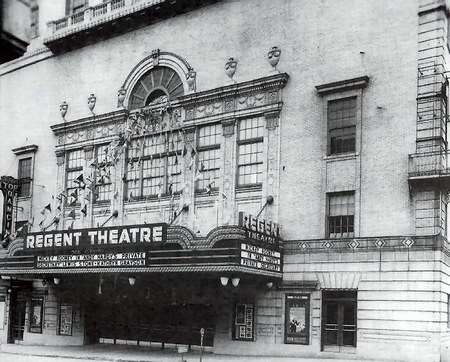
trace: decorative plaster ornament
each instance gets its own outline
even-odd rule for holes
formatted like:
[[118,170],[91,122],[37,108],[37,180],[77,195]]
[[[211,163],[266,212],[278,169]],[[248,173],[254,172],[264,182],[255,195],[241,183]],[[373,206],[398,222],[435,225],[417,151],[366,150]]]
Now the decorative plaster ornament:
[[274,46],[268,53],[268,60],[274,71],[277,71],[276,67],[280,59],[281,54],[281,50],[276,46]]
[[60,112],[63,119],[64,119],[68,109],[68,105],[64,100],[60,106]]
[[233,77],[236,71],[237,65],[237,61],[233,58],[229,58],[225,65],[225,70],[228,77],[234,82]]
[[96,104],[96,98],[94,94],[91,94],[88,98],[88,106],[89,110],[93,113],[93,110]]
[[189,91],[195,92],[195,87],[196,73],[195,71],[191,69],[186,75],[186,80],[189,87]]
[[126,89],[123,87],[121,87],[118,91],[118,108],[123,107],[123,103],[125,98],[126,93]]

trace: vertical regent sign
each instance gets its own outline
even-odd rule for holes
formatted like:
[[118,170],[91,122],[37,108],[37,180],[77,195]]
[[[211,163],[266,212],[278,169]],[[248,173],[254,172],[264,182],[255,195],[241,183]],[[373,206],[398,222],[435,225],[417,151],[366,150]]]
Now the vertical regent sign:
[[2,176],[0,179],[0,188],[3,193],[4,197],[3,215],[2,228],[2,239],[4,239],[7,235],[12,234],[13,224],[13,212],[14,200],[18,193],[19,185],[19,181],[11,176]]

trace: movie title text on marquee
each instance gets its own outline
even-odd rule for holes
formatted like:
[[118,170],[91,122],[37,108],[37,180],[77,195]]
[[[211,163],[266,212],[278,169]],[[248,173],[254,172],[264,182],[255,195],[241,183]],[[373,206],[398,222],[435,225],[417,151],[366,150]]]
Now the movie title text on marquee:
[[280,252],[267,249],[256,246],[250,245],[242,242],[241,247],[241,265],[263,270],[281,272],[281,254]]
[[71,255],[36,256],[36,268],[41,269],[74,268],[111,267],[128,267],[145,266],[145,262],[146,252],[130,252],[128,253],[115,253],[93,254]]
[[106,246],[110,247],[132,245],[144,245],[148,246],[159,245],[165,243],[167,235],[167,224],[145,224],[143,225],[133,225],[102,228],[84,229],[31,233],[27,234],[25,240],[25,250],[54,250],[71,248],[74,249],[86,249]]
[[239,216],[239,225],[245,229],[247,238],[259,241],[260,242],[268,244],[277,245],[280,237],[280,228],[278,224],[262,219],[257,218],[249,214],[240,211]]

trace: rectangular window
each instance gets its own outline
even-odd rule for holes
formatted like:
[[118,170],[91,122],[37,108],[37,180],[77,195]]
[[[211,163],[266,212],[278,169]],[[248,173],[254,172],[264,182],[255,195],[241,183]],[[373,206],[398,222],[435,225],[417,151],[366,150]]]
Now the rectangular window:
[[242,119],[239,124],[238,145],[238,186],[254,185],[258,185],[262,184],[263,168],[263,147],[264,125],[264,117],[254,117],[256,118]]
[[63,304],[60,304],[59,313],[59,333],[60,335],[71,336],[72,334],[73,320],[73,308],[71,305],[65,304],[61,303]]
[[85,10],[85,9],[88,5],[88,0],[66,0],[66,15],[68,15],[81,12]]
[[32,169],[32,158],[30,157],[28,158],[19,159],[19,163],[18,176],[20,186],[19,193],[19,197],[29,197],[31,194]]
[[126,173],[127,195],[128,199],[153,197],[161,195],[169,195],[180,192],[182,188],[181,169],[182,145],[183,145],[181,133],[175,132],[166,133],[132,140],[131,145],[128,150]]
[[447,297],[447,328],[449,328],[450,330],[450,294],[448,294]]
[[328,208],[327,212],[328,224],[328,237],[333,238],[346,237],[350,237],[354,236],[354,223],[355,201],[354,192],[344,192],[340,193],[328,194]]
[[[68,196],[69,196],[77,189],[79,188],[80,184],[76,182],[78,177],[83,173],[84,153],[82,149],[70,151],[66,154],[66,188]],[[70,197],[66,198],[70,201]]]
[[285,302],[285,343],[290,344],[309,344],[309,321],[310,299],[309,295],[303,294],[287,294]]
[[111,175],[112,156],[110,153],[110,148],[106,145],[101,145],[96,148],[96,158],[98,165],[95,172],[95,186],[94,199],[98,202],[107,201],[111,199],[112,184]]
[[31,8],[31,15],[30,34],[31,38],[33,39],[39,36],[39,9],[38,5],[33,5]]
[[6,304],[6,296],[4,295],[0,295],[0,330],[3,330],[4,328],[5,322]]
[[327,113],[328,133],[328,154],[330,155],[351,152],[355,152],[356,148],[355,142],[356,138],[356,115],[357,111],[356,100],[356,96],[351,98],[341,99],[330,101],[328,103]]
[[322,296],[322,348],[327,351],[327,346],[332,346],[334,351],[340,351],[340,347],[356,347],[357,325],[357,291],[323,291]]
[[254,341],[254,304],[242,303],[236,303],[234,310],[234,318],[233,325],[234,323],[233,334],[233,340]]
[[42,333],[43,310],[43,297],[32,297],[31,299],[30,318],[29,331],[32,333]]
[[221,125],[214,125],[202,127],[198,130],[197,150],[198,154],[198,164],[197,168],[200,172],[196,178],[197,182],[196,187],[197,190],[206,190],[208,186],[214,189],[218,189],[218,183],[221,159],[220,154]]

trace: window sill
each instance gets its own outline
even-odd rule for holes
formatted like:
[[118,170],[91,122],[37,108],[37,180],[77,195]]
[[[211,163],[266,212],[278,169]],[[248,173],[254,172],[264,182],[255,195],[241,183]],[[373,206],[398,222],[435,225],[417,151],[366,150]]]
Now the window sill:
[[248,192],[261,191],[262,189],[262,184],[256,184],[252,185],[248,185],[238,186],[236,188],[236,193],[244,193]]
[[93,205],[96,206],[100,206],[109,205],[111,204],[111,200],[102,200],[98,201],[94,201]]
[[[130,199],[125,197],[124,199],[124,203],[127,204],[147,203],[148,202],[164,202],[169,201],[173,197],[168,195],[163,195],[159,198],[155,195],[150,195],[152,196],[144,197],[134,197]],[[179,200],[180,198],[180,194],[178,193],[174,193],[174,200]]]
[[359,153],[357,152],[351,152],[347,153],[343,153],[330,155],[324,156],[324,158],[323,159],[329,162],[340,161],[348,160],[353,159],[357,159],[355,158],[359,156]]
[[203,189],[195,190],[194,194],[196,195],[194,196],[212,196],[216,195],[216,197],[219,193],[219,188],[213,188],[212,187],[211,192],[207,193],[209,192],[205,189]]
[[17,199],[18,202],[28,201],[31,200],[31,195],[29,196],[18,196]]

